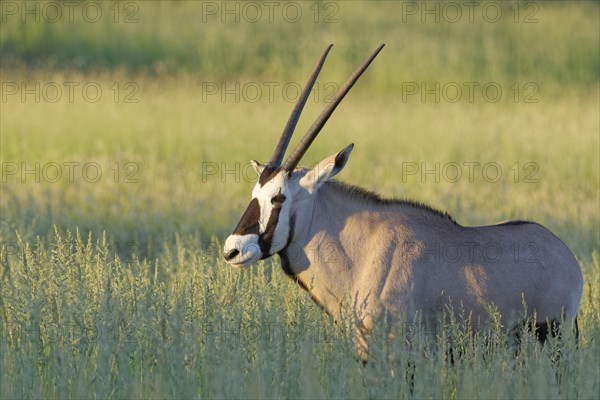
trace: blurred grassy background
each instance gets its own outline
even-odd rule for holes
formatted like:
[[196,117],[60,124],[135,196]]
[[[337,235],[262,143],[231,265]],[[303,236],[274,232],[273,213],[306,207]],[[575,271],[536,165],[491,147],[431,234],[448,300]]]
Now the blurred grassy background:
[[[600,66],[597,45],[597,2],[482,2],[471,10],[468,6],[450,7],[442,3],[394,2],[277,2],[270,7],[260,2],[226,4],[220,2],[162,1],[158,2],[121,2],[86,8],[86,2],[81,2],[70,12],[64,4],[57,19],[55,9],[38,2],[16,3],[17,11],[10,6],[16,2],[4,2],[1,39],[3,68],[25,67],[40,70],[73,69],[87,71],[120,68],[135,72],[174,73],[186,71],[217,80],[237,80],[241,77],[268,79],[297,79],[304,75],[326,43],[335,42],[335,61],[326,69],[331,73],[345,71],[363,59],[366,50],[381,42],[387,43],[385,59],[371,79],[379,84],[378,89],[393,93],[398,91],[397,84],[407,80],[432,81],[469,77],[474,80],[517,81],[534,80],[545,89],[589,89],[597,83]],[[39,13],[22,14],[27,10],[35,10]]]
[[[2,160],[27,168],[52,162],[100,163],[104,176],[95,184],[83,180],[35,183],[11,176],[3,181],[1,203],[4,225],[23,228],[33,236],[49,232],[52,225],[101,232],[106,229],[118,240],[134,240],[147,255],[154,255],[154,244],[178,234],[225,237],[245,205],[252,182],[245,182],[248,159],[266,160],[292,106],[282,89],[287,83],[302,84],[327,42],[336,44],[320,79],[320,91],[311,99],[298,130],[306,129],[332,90],[326,84],[340,84],[370,50],[383,41],[386,48],[337,112],[304,160],[307,166],[353,141],[358,145],[341,179],[393,196],[411,197],[449,211],[463,224],[485,224],[511,218],[533,219],[545,224],[568,241],[578,232],[568,244],[586,258],[598,244],[598,91],[600,60],[598,45],[598,3],[483,2],[470,13],[464,5],[456,23],[454,10],[441,3],[383,2],[372,4],[353,2],[276,3],[271,12],[263,3],[164,2],[78,3],[71,12],[63,5],[59,15],[48,3],[3,2],[0,63],[3,83],[46,86],[50,83],[77,82],[74,100],[69,102],[65,91],[58,102],[35,101],[34,96],[8,95],[3,84],[2,119]],[[498,183],[485,182],[480,170],[473,183],[464,178],[454,183],[403,175],[407,162],[430,168],[450,162],[497,162],[504,175]],[[465,90],[458,103],[406,95],[406,83],[433,85],[457,84]],[[135,163],[137,183],[114,182],[114,164]],[[79,88],[92,81],[104,90],[99,102],[85,101]],[[483,100],[480,88],[491,81],[504,90],[498,103]],[[234,85],[261,87],[257,101],[250,100]],[[537,183],[523,183],[527,162],[535,162]],[[465,82],[477,82],[474,101],[468,101]],[[266,82],[276,85],[274,98],[269,98]],[[209,96],[205,85],[217,85],[218,93]],[[220,168],[214,176],[202,173],[216,165]],[[514,164],[518,163],[519,179],[514,183]],[[138,103],[124,103],[127,93]],[[437,7],[440,15],[425,12]],[[537,103],[525,103],[529,94]]]

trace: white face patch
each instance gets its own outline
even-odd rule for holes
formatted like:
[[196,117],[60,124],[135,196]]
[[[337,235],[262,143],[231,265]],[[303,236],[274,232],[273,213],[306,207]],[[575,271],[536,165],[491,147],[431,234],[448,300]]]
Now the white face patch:
[[284,172],[280,172],[262,186],[257,182],[252,193],[252,200],[234,232],[226,240],[224,248],[224,256],[228,263],[238,266],[245,266],[274,254],[283,249],[287,244],[290,232],[289,226],[291,197],[289,195],[288,182],[285,176]]

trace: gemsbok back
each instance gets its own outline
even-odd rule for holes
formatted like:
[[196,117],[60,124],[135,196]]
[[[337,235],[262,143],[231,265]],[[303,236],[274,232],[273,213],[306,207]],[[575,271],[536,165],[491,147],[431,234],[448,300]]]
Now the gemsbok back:
[[538,335],[543,342],[550,323],[563,321],[575,322],[582,292],[583,280],[579,265],[567,246],[545,227],[532,222],[512,221],[481,227],[463,227],[448,215],[413,201],[383,199],[376,194],[332,179],[345,167],[354,144],[326,158],[311,169],[297,167],[299,162],[337,106],[384,46],[379,46],[352,75],[320,115],[284,162],[285,152],[309,94],[332,46],[329,45],[317,63],[283,131],[269,162],[265,165],[251,161],[260,178],[252,191],[251,200],[239,223],[224,245],[224,257],[230,265],[242,267],[276,254],[280,256],[283,271],[309,292],[313,300],[333,316],[339,315],[344,306],[352,311],[359,354],[365,361],[368,356],[367,337],[375,321],[384,315],[410,324],[416,314],[424,321],[435,321],[447,303],[458,305],[469,314],[471,321],[486,321],[490,304],[501,314],[503,326],[515,326],[526,306],[527,315],[536,315]]

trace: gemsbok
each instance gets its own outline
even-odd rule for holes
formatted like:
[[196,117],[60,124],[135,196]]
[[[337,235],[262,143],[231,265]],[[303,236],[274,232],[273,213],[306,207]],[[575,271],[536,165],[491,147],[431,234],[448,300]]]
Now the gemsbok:
[[490,304],[501,314],[504,327],[516,326],[525,308],[527,315],[536,315],[538,338],[543,341],[552,324],[564,320],[575,324],[583,286],[582,272],[574,256],[560,239],[543,226],[532,222],[510,221],[482,227],[462,227],[447,214],[413,201],[380,198],[377,194],[331,179],[344,169],[354,144],[326,158],[311,169],[297,167],[299,162],[337,106],[384,46],[383,44],[373,52],[340,89],[284,162],[284,155],[303,108],[332,45],[327,47],[314,69],[283,131],[269,162],[265,165],[252,161],[259,178],[252,192],[251,201],[234,231],[224,242],[224,258],[232,266],[243,267],[278,253],[284,272],[310,293],[312,299],[334,317],[340,314],[342,307],[349,307],[353,316],[358,352],[365,361],[368,356],[367,339],[375,321],[384,315],[411,324],[416,314],[424,321],[435,321],[448,303],[461,307],[474,322],[487,320]]

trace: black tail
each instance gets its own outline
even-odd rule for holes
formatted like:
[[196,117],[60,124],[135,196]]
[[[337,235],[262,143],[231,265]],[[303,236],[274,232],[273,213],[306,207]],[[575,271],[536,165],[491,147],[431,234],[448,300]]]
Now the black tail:
[[577,316],[576,316],[574,320],[574,328],[575,332],[576,347],[579,348],[580,343],[579,334],[579,330]]
[[559,327],[560,325],[558,321],[554,320],[549,321],[535,324],[535,333],[537,338],[540,343],[544,344],[548,337],[555,337],[560,336]]
[[[542,323],[535,323],[535,330],[536,336],[540,343],[544,344],[548,337],[561,337],[560,324],[557,320],[552,320]],[[575,343],[577,348],[579,348],[580,341],[579,336],[579,330],[577,316],[574,319],[574,326],[573,324]]]

